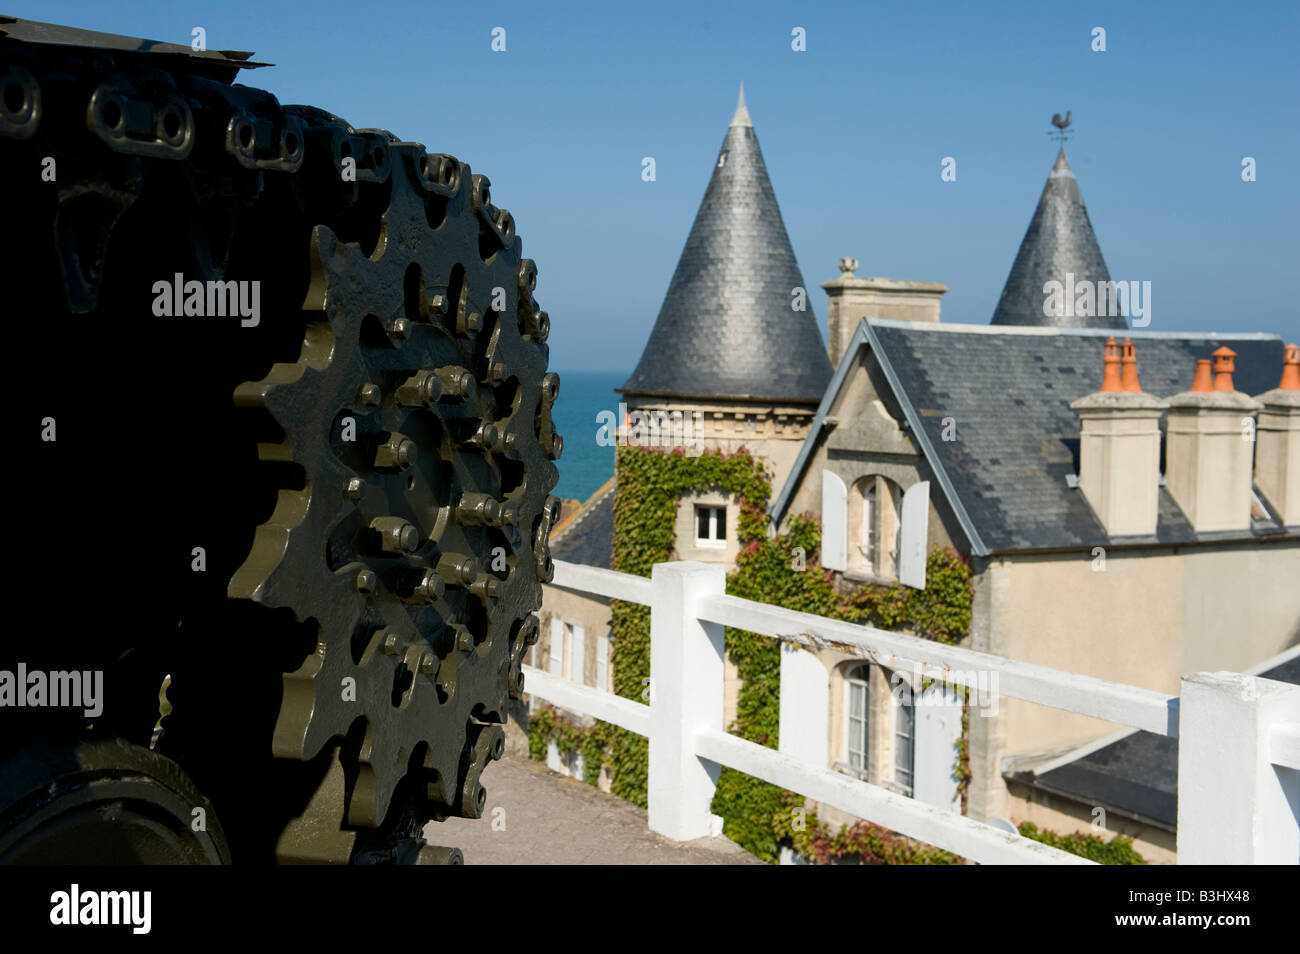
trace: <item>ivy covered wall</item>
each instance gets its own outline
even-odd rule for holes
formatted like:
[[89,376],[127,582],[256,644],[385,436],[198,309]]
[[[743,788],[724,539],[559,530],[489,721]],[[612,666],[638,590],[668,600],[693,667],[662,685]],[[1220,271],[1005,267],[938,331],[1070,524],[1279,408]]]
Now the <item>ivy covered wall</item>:
[[[970,568],[956,552],[936,547],[928,554],[925,590],[867,583],[845,593],[837,588],[834,575],[819,566],[819,524],[809,516],[791,516],[785,532],[771,538],[767,533],[770,478],[761,461],[744,448],[729,454],[715,450],[690,458],[679,449],[664,451],[627,446],[618,448],[613,569],[649,578],[653,565],[673,559],[677,500],[685,494],[717,492],[736,498],[741,509],[737,531],[742,550],[727,581],[728,594],[821,616],[903,631],[952,645],[969,630],[973,595]],[[959,863],[962,859],[864,821],[835,831],[806,809],[801,797],[726,767],[722,768],[712,810],[724,819],[724,834],[760,858],[775,863],[783,845],[822,861],[843,860],[897,864]],[[594,783],[602,764],[610,766],[612,792],[644,808],[646,801],[648,745],[642,736],[602,722],[590,730],[567,726],[546,711],[535,715],[529,734],[534,758],[544,757],[548,741],[555,741],[562,752],[582,751],[588,781]],[[773,749],[778,745],[780,652],[777,640],[728,627],[724,645],[741,678],[735,723],[728,730]],[[612,658],[615,693],[642,702],[649,702],[650,607],[612,600]],[[954,754],[954,772],[963,792],[970,779],[965,733]]]

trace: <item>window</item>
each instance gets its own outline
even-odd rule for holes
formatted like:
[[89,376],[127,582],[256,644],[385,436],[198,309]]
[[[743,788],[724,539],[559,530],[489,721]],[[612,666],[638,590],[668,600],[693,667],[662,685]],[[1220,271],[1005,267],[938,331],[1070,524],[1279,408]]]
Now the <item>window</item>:
[[724,547],[726,543],[726,507],[713,505],[697,505],[695,509],[696,527],[696,545],[702,547]]
[[565,626],[568,643],[569,671],[567,675],[570,680],[581,685],[585,685],[585,628],[579,624],[566,621]]
[[915,731],[915,710],[911,691],[906,691],[898,701],[895,711],[895,750],[894,754],[895,782],[909,797],[913,792],[913,782]]
[[870,700],[869,687],[869,666],[862,665],[849,670],[845,675],[846,697],[845,704],[846,714],[845,753],[849,766],[853,769],[864,774],[868,771],[868,716]]
[[551,674],[585,685],[585,628],[580,624],[552,617],[548,670]]
[[891,480],[877,475],[870,475],[856,482],[850,500],[850,520],[854,546],[850,547],[852,569],[881,579],[891,579],[896,576],[901,530],[901,488]]
[[870,573],[874,573],[877,565],[878,529],[877,481],[869,478],[863,493],[863,517],[861,529],[860,550],[863,558],[864,568]]

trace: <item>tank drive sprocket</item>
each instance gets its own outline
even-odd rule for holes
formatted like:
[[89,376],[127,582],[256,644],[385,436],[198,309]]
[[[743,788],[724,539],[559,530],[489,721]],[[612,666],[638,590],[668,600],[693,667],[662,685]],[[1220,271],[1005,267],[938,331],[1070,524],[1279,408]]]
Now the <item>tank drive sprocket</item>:
[[487,761],[501,755],[507,699],[522,690],[522,653],[536,638],[540,583],[551,578],[547,536],[555,515],[553,462],[558,445],[549,414],[559,384],[539,346],[548,320],[531,297],[537,269],[521,253],[508,213],[491,216],[487,181],[461,164],[443,172],[445,201],[439,226],[431,229],[419,191],[422,152],[410,144],[390,143],[392,195],[372,254],[319,225],[312,234],[312,280],[305,308],[320,315],[308,324],[298,363],[275,365],[266,377],[236,389],[237,405],[270,413],[285,435],[282,441],[260,445],[262,459],[299,466],[304,486],[282,489],[275,512],[257,531],[251,554],[229,583],[230,596],[287,609],[318,627],[317,648],[297,671],[287,674],[273,746],[280,757],[309,759],[335,738],[357,736],[357,776],[348,798],[347,823],[373,827],[386,815],[395,788],[408,771],[417,774],[433,811],[478,817],[485,797],[478,777]]

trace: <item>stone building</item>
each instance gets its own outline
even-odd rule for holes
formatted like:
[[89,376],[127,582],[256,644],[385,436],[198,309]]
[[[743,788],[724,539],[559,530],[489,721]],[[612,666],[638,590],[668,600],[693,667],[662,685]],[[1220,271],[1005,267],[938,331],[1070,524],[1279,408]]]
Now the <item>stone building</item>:
[[[829,298],[825,347],[786,234],[742,96],[645,352],[622,391],[630,417],[680,416],[692,447],[748,448],[766,461],[773,475],[772,529],[782,531],[795,513],[820,517],[823,565],[844,588],[869,582],[925,588],[926,555],[935,545],[957,551],[971,566],[975,590],[971,629],[963,647],[1176,695],[1182,673],[1199,670],[1255,671],[1294,681],[1300,627],[1300,404],[1300,353],[1273,335],[1129,331],[1105,262],[1063,148],[1056,159],[989,325],[953,325],[940,321],[941,283],[856,277],[857,261],[840,259],[840,276],[821,285]],[[1007,697],[985,683],[967,713],[971,776],[966,812],[982,820],[1031,821],[1062,832],[1088,828],[1103,809],[1108,832],[1130,833],[1150,860],[1171,860],[1174,841],[1169,740]],[[783,749],[951,811],[963,810],[954,769],[963,720],[960,700],[943,686],[922,692],[914,676],[828,650],[782,649],[781,692],[799,696],[799,719],[780,728]],[[609,603],[547,586],[535,665],[591,685],[610,685]],[[674,558],[735,565],[737,501],[708,492],[679,501]],[[609,567],[618,475],[552,535],[557,559]],[[734,716],[736,683],[729,669],[726,720]],[[552,753],[553,768],[581,770]],[[678,439],[670,427],[654,438],[662,444]],[[1054,282],[1070,307],[1050,301]]]
[[[811,300],[793,252],[741,88],[738,103],[641,360],[621,391],[628,417],[618,435],[620,442],[668,448],[681,445],[688,454],[710,447],[731,452],[743,446],[769,463],[774,487],[783,481],[799,450],[832,373]],[[590,685],[610,677],[607,665],[610,616],[609,601],[546,586],[541,616],[543,637],[533,649],[534,665]],[[717,489],[681,500],[674,558],[735,565],[739,501]],[[551,535],[555,558],[609,569],[617,474]],[[729,669],[728,718],[734,713],[737,681]],[[579,764],[565,765],[553,751],[551,766],[567,774],[580,770]]]
[[[970,635],[961,645],[1001,656],[1176,694],[1181,673],[1199,670],[1267,671],[1278,679],[1295,676],[1284,654],[1300,643],[1300,595],[1288,581],[1300,578],[1300,356],[1274,335],[1129,332],[1122,347],[1108,337],[1126,321],[1044,313],[1043,288],[1053,281],[1110,281],[1064,151],[1060,152],[989,326],[942,324],[918,302],[902,322],[851,276],[852,260],[841,261],[842,278],[823,284],[831,298],[830,350],[838,365],[804,446],[771,510],[775,528],[803,511],[821,516],[824,564],[847,585],[867,580],[924,587],[924,554],[932,546],[952,547],[971,564],[976,594]],[[1110,831],[1135,835],[1140,851],[1155,860],[1171,860],[1174,841],[1168,743],[1077,715],[1006,698],[995,707],[971,707],[969,815],[1070,831],[1088,827],[1102,808]],[[957,808],[953,747],[961,726],[957,700],[940,695],[913,706],[901,705],[897,686],[913,677],[829,651],[785,653],[781,691],[806,693],[807,707],[827,712],[825,733],[804,721],[802,745],[818,759],[940,806]],[[1160,751],[1145,780],[1140,753]]]

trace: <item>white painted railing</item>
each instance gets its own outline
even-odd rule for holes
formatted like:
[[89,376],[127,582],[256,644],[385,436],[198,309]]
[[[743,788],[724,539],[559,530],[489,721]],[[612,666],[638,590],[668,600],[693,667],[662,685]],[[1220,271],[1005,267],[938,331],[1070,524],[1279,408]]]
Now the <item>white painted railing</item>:
[[[1089,863],[1079,857],[836,772],[787,745],[775,751],[727,733],[723,724],[723,630],[728,625],[801,645],[831,645],[893,669],[904,668],[951,683],[973,685],[976,674],[996,673],[998,693],[1180,739],[1178,829],[1178,854],[1180,863],[1300,863],[1300,687],[1233,673],[1197,673],[1184,677],[1179,697],[727,596],[723,567],[693,562],[656,564],[650,579],[558,561],[553,585],[572,591],[651,606],[649,706],[526,667],[526,692],[556,705],[615,724],[649,738],[648,827],[676,841],[709,836],[715,822],[710,809],[720,766],[725,765],[980,863]],[[781,725],[826,715],[800,709],[800,697],[782,687]]]

